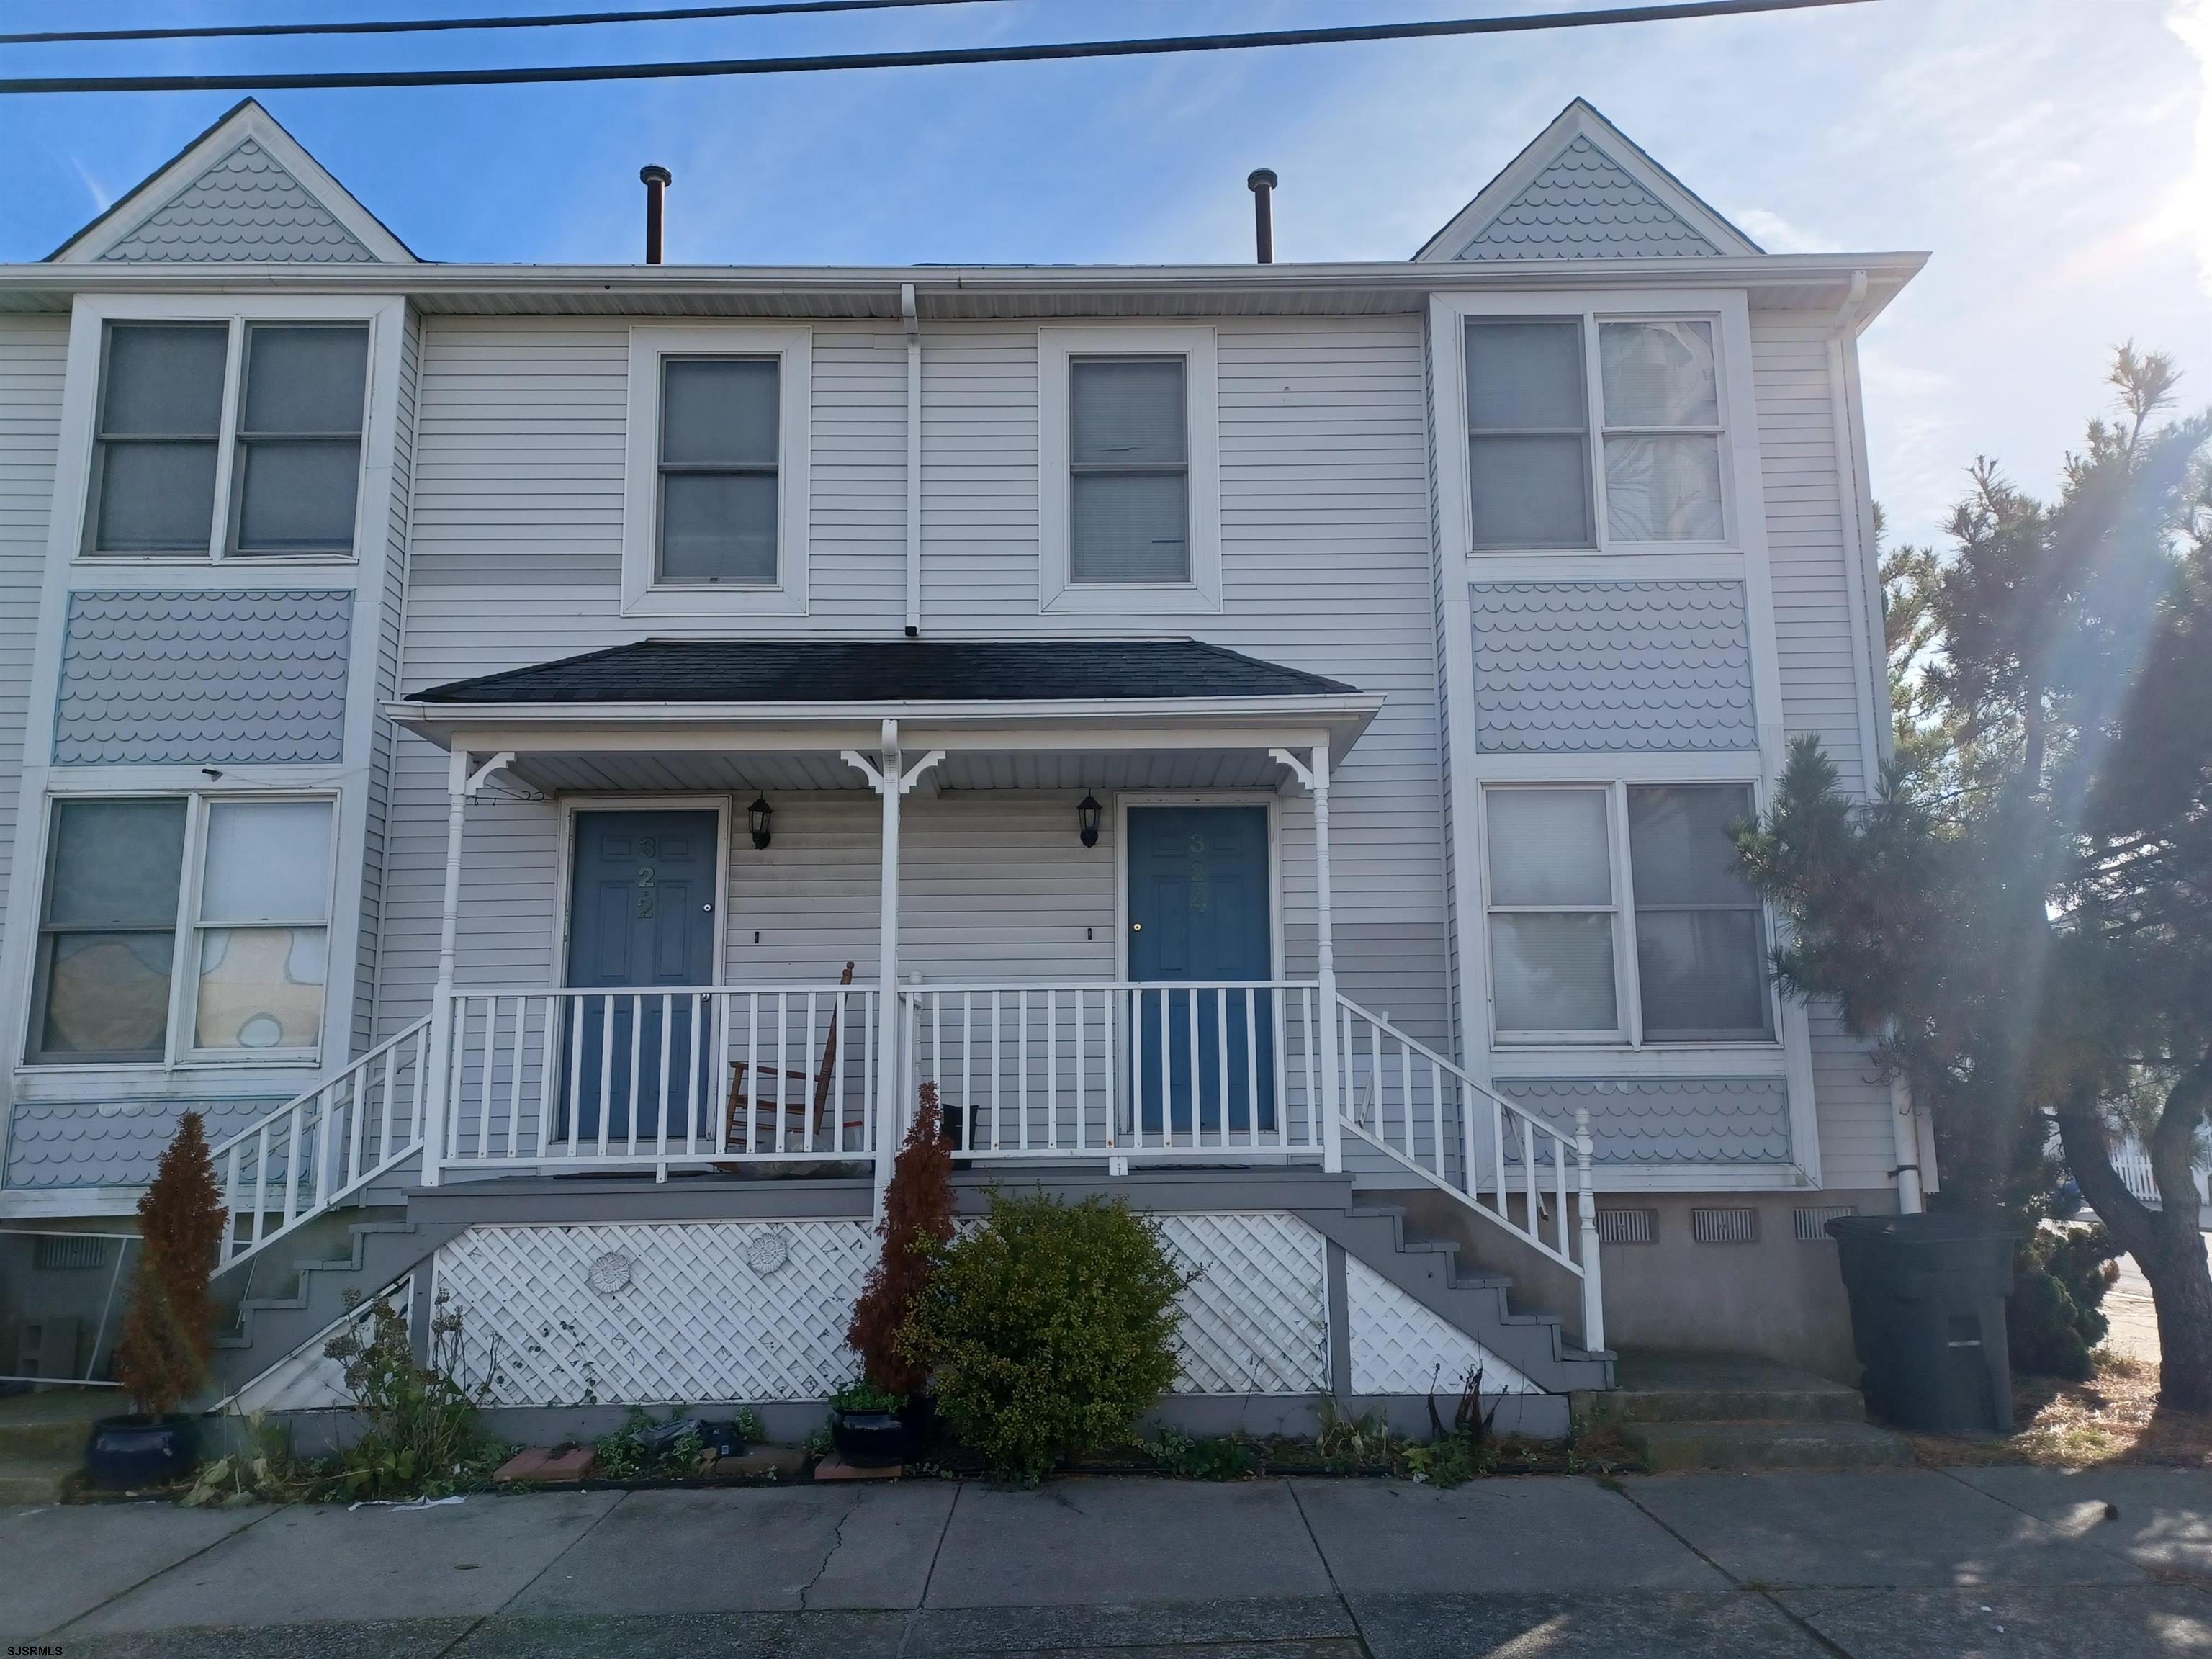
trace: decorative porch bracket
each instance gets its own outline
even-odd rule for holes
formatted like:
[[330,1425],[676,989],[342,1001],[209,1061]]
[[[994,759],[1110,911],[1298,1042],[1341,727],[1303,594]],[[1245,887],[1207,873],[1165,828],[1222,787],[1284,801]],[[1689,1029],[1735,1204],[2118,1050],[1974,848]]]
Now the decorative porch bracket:
[[1319,995],[1323,1018],[1319,1034],[1324,1168],[1329,1173],[1341,1172],[1342,1160],[1338,1035],[1340,1014],[1334,956],[1328,802],[1330,758],[1327,744],[1313,747],[1310,762],[1302,762],[1291,750],[1272,748],[1270,757],[1290,770],[1312,796],[1315,834],[1315,868]]
[[909,768],[904,764],[896,720],[886,719],[882,721],[880,763],[852,749],[841,751],[845,763],[860,771],[883,801],[881,848],[878,1097],[874,1105],[874,1212],[879,1219],[897,1147],[897,1127],[902,1120],[903,1066],[899,1063],[898,904],[900,802],[946,754],[942,748],[930,750]]

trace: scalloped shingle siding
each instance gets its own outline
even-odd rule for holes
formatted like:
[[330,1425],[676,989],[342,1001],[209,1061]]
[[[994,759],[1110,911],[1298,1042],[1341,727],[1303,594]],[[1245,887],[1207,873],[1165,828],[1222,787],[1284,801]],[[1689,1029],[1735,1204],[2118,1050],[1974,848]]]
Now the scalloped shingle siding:
[[54,757],[56,764],[335,763],[342,758],[351,595],[340,590],[258,590],[87,592],[72,595],[56,718]]
[[1578,137],[1455,257],[1467,260],[1601,258],[1717,256],[1722,251],[1583,137]]
[[194,262],[234,261],[330,263],[374,262],[375,255],[257,143],[249,139],[210,167],[148,219],[99,257],[105,262]]
[[1708,1165],[1786,1164],[1790,1157],[1787,1084],[1783,1078],[1742,1079],[1501,1080],[1498,1086],[1508,1097],[1554,1124],[1571,1127],[1577,1108],[1589,1109],[1596,1161],[1610,1164],[1692,1164]]
[[210,1142],[216,1142],[247,1126],[286,1097],[255,1101],[176,1098],[119,1103],[16,1101],[8,1147],[5,1182],[8,1188],[43,1188],[142,1185],[151,1180],[161,1155],[173,1136],[176,1119],[186,1109],[202,1111]]
[[1589,582],[1477,584],[1472,588],[1478,745],[1483,751],[1531,753],[1749,750],[1758,746],[1743,587],[1732,581],[1593,581]]

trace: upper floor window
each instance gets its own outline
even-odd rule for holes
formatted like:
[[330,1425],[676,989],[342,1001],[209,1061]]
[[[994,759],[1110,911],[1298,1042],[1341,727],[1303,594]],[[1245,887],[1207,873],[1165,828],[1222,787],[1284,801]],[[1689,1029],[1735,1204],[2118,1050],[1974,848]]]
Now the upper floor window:
[[[1764,910],[1738,871],[1729,828],[1753,810],[1747,785],[1607,784],[1565,787],[1493,787],[1484,791],[1493,1027],[1501,1041],[1624,1041],[1654,1043],[1771,1040],[1776,1029],[1766,974]],[[1628,945],[1632,945],[1634,975],[1620,971]]]
[[97,403],[85,550],[88,555],[255,558],[350,555],[354,550],[367,392],[368,329],[358,324],[115,321],[106,328]]
[[805,330],[733,324],[710,327],[641,326],[632,331],[623,600],[626,611],[645,614],[797,614],[806,602],[811,335]]
[[38,1063],[107,1064],[254,1058],[312,1059],[319,1046],[327,964],[331,805],[331,800],[175,797],[58,799],[52,807],[27,1057]]
[[1217,336],[1207,327],[1109,326],[1042,328],[1039,335],[1040,602],[1042,609],[1128,613],[1218,609],[1220,592]]
[[1187,367],[1182,357],[1085,358],[1070,363],[1070,576],[1074,584],[1186,584],[1190,578]]
[[1480,552],[1595,549],[1620,544],[1720,543],[1729,535],[1722,462],[1723,428],[1712,319],[1644,317],[1612,319],[1595,316],[1468,318],[1463,328],[1471,545]]

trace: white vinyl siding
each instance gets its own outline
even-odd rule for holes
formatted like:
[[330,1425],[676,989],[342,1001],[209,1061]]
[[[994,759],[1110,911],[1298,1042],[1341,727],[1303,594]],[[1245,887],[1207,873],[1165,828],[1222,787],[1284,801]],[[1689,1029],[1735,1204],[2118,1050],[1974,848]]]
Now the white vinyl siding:
[[41,592],[54,489],[69,326],[66,316],[15,316],[0,319],[0,894],[9,890],[20,826],[17,819],[35,643],[41,623]]

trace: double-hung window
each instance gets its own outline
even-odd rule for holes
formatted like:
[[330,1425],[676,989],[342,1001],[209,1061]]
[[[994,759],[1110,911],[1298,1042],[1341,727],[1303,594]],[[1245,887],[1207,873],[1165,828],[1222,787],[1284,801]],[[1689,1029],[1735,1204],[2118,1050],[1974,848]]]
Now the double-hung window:
[[1650,1044],[1771,1041],[1775,1029],[1766,970],[1764,910],[1738,870],[1729,828],[1753,813],[1751,789],[1737,783],[1490,787],[1485,792],[1487,898],[1493,1023],[1498,1038],[1511,1042],[1625,1041]]
[[654,579],[659,585],[775,586],[778,578],[779,362],[775,357],[668,356],[661,358],[658,522]]
[[1725,498],[1721,380],[1711,319],[1588,315],[1472,317],[1463,325],[1470,545],[1478,552],[1510,553],[1725,543],[1731,532]]
[[1210,327],[1115,325],[1040,329],[1038,413],[1039,600],[1042,610],[1122,615],[1216,610],[1221,593],[1218,336]]
[[622,603],[627,614],[693,617],[803,614],[807,608],[812,336],[806,328],[732,323],[700,325],[640,325],[630,330]]
[[1179,357],[1079,357],[1070,362],[1070,576],[1075,584],[1186,584],[1190,580],[1189,478],[1185,361]]
[[320,1042],[327,966],[332,807],[331,800],[173,797],[58,799],[52,808],[27,1059],[43,1064],[160,1064],[183,1060],[313,1059]]
[[258,558],[349,556],[354,553],[367,396],[368,330],[365,324],[233,321],[112,321],[105,327],[83,550],[88,556]]

